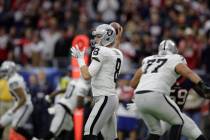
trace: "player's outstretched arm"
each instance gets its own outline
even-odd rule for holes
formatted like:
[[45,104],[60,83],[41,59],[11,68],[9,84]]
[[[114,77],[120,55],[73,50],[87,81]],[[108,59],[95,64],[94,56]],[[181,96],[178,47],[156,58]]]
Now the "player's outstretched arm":
[[130,85],[132,88],[136,88],[138,84],[142,74],[143,73],[141,68],[139,68],[135,73],[131,81],[130,80]]
[[210,87],[207,86],[197,74],[190,69],[187,65],[181,63],[179,64],[175,67],[176,72],[192,81],[195,85],[194,87],[193,87],[196,92],[201,96],[205,98],[210,98]]

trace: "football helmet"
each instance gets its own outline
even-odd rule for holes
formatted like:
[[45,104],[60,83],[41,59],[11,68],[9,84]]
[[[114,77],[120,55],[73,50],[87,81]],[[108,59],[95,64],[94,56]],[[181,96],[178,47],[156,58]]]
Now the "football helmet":
[[94,39],[95,45],[104,46],[106,47],[107,46],[111,44],[115,41],[116,35],[115,29],[110,25],[106,24],[102,24],[98,26],[97,26],[95,30],[92,33],[93,36],[100,38],[99,41],[96,41],[96,39]]
[[175,43],[171,40],[163,40],[159,45],[158,54],[161,55],[162,55],[177,54],[178,52],[178,50]]
[[14,62],[10,61],[7,61],[3,62],[0,68],[0,78],[8,79],[10,77],[16,72],[16,66]]

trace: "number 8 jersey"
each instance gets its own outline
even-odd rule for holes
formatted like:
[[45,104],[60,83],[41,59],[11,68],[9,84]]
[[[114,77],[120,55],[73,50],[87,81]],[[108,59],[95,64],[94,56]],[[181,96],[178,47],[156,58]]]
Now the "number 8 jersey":
[[177,65],[181,63],[186,64],[186,62],[185,58],[180,55],[176,54],[171,54],[173,55],[155,55],[147,57],[143,60],[142,67],[143,74],[142,75],[139,83],[135,91],[135,92],[145,90],[149,90],[158,92],[169,95],[170,93],[171,88],[174,84],[179,76],[180,75],[176,73],[175,68]]
[[91,80],[91,84],[93,96],[97,96],[104,95],[108,96],[109,95],[116,95],[116,82],[118,78],[120,71],[123,59],[123,56],[121,51],[115,48],[102,47],[101,45],[101,47],[97,47],[93,50],[92,55],[92,61],[95,61],[95,63],[91,62],[90,66],[93,64],[97,65],[97,68],[93,69],[99,69],[95,75],[92,75],[93,72],[89,69],[89,71],[92,77]]

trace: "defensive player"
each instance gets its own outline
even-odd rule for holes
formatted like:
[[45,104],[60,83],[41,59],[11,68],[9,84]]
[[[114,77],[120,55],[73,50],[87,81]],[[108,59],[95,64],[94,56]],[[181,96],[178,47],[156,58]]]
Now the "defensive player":
[[[133,78],[131,82],[131,86],[135,88],[136,86],[135,94],[136,92],[135,98],[135,102],[142,117],[146,124],[149,129],[150,134],[148,140],[158,140],[161,134],[162,134],[160,120],[165,121],[171,125],[171,129],[169,137],[170,137],[170,140],[176,140],[180,139],[180,136],[184,122],[185,121],[181,112],[179,108],[174,101],[170,99],[169,95],[170,93],[170,89],[180,75],[187,78],[195,84],[194,89],[205,96],[208,96],[209,91],[209,87],[205,85],[199,76],[187,67],[185,59],[180,55],[178,53],[176,46],[174,42],[170,40],[163,40],[159,46],[159,50],[158,55],[155,55],[147,57],[143,60],[142,67],[138,69]],[[203,140],[206,139],[202,137],[198,140]]]
[[16,71],[16,66],[14,62],[8,61],[6,61],[2,63],[0,70],[0,77],[5,79],[6,80],[7,80],[9,86],[9,90],[14,99],[14,106],[5,113],[0,119],[0,140],[2,137],[3,131],[5,127],[11,123],[12,124],[12,128],[17,132],[21,134],[28,139],[30,139],[33,137],[25,130],[24,130],[23,126],[26,122],[31,114],[33,110],[33,106],[31,100],[31,98],[26,89],[26,86],[24,80]]
[[73,56],[77,58],[81,73],[84,79],[88,80],[91,79],[91,86],[94,100],[95,104],[85,125],[84,135],[86,140],[93,140],[97,139],[96,135],[97,136],[100,130],[105,140],[112,140],[117,139],[117,131],[116,124],[117,126],[116,117],[115,113],[118,105],[118,98],[116,94],[116,82],[118,78],[120,71],[123,58],[122,54],[120,50],[116,49],[114,45],[116,37],[116,32],[114,28],[110,25],[106,24],[102,24],[97,27],[95,31],[92,33],[95,37],[95,48],[92,53],[92,59],[91,63],[88,68],[84,61],[84,50],[82,51],[79,50],[78,46],[71,49]]
[[[61,132],[65,130],[71,130],[73,126],[72,116],[76,107],[82,107],[83,103],[83,99],[88,95],[90,88],[90,86],[88,82],[82,79],[77,79],[79,80],[70,80],[70,81],[66,90],[63,96],[59,99],[58,100],[52,109],[54,109],[54,116],[51,123],[49,132],[48,133],[43,139],[46,140],[50,140],[50,139],[58,137]],[[63,92],[64,90],[62,89],[50,95],[45,96],[45,101],[46,99],[49,103],[51,101],[53,97],[54,97],[58,94]]]

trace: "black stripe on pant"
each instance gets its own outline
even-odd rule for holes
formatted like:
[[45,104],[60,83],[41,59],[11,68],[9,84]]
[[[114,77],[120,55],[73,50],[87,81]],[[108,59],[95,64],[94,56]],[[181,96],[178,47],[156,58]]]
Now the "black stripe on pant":
[[182,120],[182,124],[180,125],[173,125],[171,128],[171,130],[169,138],[172,140],[172,139],[175,140],[179,140],[181,136],[182,126],[183,128],[184,121],[181,115],[177,109],[175,109],[177,108],[173,106],[170,102],[165,95],[163,95],[168,104],[175,110],[181,119]]
[[104,96],[104,100],[95,118],[94,119],[90,128],[90,135],[94,135],[92,134],[93,132],[94,127],[102,112],[107,102],[108,98],[108,96]]
[[184,121],[181,115],[177,109],[175,109],[177,108],[173,106],[170,102],[171,101],[168,101],[167,97],[164,95],[163,95],[168,104],[175,110],[181,119],[182,121],[182,126],[184,123]]
[[20,117],[18,121],[17,122],[16,126],[14,127],[18,127],[18,123],[19,124],[21,120],[24,116],[28,108],[28,105],[26,105],[23,113]]
[[57,134],[61,128],[64,122],[66,115],[67,111],[66,113],[66,110],[63,116],[63,118],[57,130],[54,135],[58,135]]

